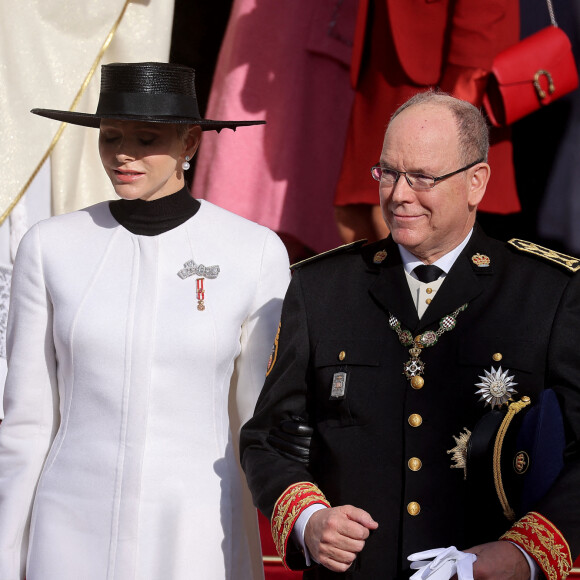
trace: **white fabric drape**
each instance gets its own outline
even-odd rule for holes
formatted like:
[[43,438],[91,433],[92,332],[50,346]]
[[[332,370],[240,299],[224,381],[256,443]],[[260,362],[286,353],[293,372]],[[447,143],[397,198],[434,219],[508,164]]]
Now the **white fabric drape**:
[[[58,122],[40,118],[28,113],[34,107],[68,109],[72,102],[127,0],[102,0],[90,3],[56,0],[21,0],[16,7],[13,3],[0,3],[0,21],[2,25],[0,48],[0,114],[3,149],[3,178],[0,187],[0,215],[4,214],[42,158],[59,126]],[[60,141],[52,161],[53,177],[53,213],[64,213],[110,197],[111,191],[96,154],[95,130],[68,126]],[[174,3],[149,0],[131,0],[116,33],[101,62],[148,60],[168,60]],[[98,69],[76,109],[91,112],[95,110],[99,92],[100,76]]]
[[[28,111],[35,107],[68,110],[127,0],[100,0],[96,2],[79,2],[71,0],[21,0],[17,3],[0,2],[0,141],[2,145],[2,179],[0,183],[0,219],[4,217],[42,159],[59,127],[60,123],[33,115]],[[30,200],[20,202],[19,217],[12,225],[6,218],[0,226],[0,266],[5,280],[10,274],[19,230],[26,229],[38,221],[51,215],[69,212],[115,196],[99,160],[96,130],[67,125],[50,160],[52,189],[47,166],[34,182],[34,194],[29,187]],[[103,56],[101,64],[122,61],[168,61],[173,17],[173,2],[162,0],[131,0],[112,41]],[[100,64],[76,109],[80,111],[94,112],[97,106],[100,84]],[[0,296],[0,341],[5,334],[6,317],[2,315],[2,305],[8,305],[7,282],[3,284]],[[5,379],[5,359],[0,348],[0,403]]]

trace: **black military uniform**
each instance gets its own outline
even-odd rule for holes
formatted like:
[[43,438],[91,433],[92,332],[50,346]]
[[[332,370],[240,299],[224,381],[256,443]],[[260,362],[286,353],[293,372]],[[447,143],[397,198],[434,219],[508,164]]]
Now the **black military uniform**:
[[[372,245],[355,247],[308,262],[296,269],[284,303],[281,324],[272,365],[252,419],[243,427],[241,439],[242,462],[256,505],[269,517],[278,498],[295,482],[315,482],[332,506],[350,504],[368,511],[379,524],[350,570],[339,575],[317,565],[305,573],[305,578],[408,578],[408,554],[425,549],[454,545],[461,549],[497,539],[511,526],[496,505],[493,511],[470,492],[462,469],[454,469],[450,451],[455,445],[454,437],[473,427],[490,409],[476,392],[486,371],[496,377],[508,370],[518,397],[529,396],[534,403],[545,388],[554,388],[563,411],[567,442],[565,466],[558,480],[535,508],[547,524],[558,529],[569,544],[572,559],[580,550],[580,357],[577,346],[580,329],[580,277],[572,273],[580,268],[580,260],[567,260],[521,243],[524,250],[488,238],[477,227],[420,321],[412,300],[397,246],[389,238]],[[293,460],[268,444],[267,436],[274,427],[293,416],[300,416],[314,428],[309,465]],[[438,331],[445,316],[456,312],[456,325],[444,322],[436,343],[421,350],[424,384],[412,386],[402,370],[411,357],[393,327],[395,319],[415,336],[428,330]],[[293,568],[304,568],[304,559],[289,540],[285,560]],[[566,546],[560,552],[552,546],[553,560],[542,569],[556,569],[565,560]]]

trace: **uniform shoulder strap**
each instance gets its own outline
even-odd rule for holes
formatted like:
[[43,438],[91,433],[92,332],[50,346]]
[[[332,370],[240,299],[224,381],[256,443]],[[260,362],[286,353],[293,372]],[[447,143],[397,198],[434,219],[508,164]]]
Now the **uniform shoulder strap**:
[[572,272],[576,272],[580,270],[580,259],[546,248],[529,241],[513,238],[508,243],[520,251],[525,252],[557,264]]

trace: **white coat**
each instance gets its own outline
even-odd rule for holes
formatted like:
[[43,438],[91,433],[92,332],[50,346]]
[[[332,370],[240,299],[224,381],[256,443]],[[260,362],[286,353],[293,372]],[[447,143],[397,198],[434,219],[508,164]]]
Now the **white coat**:
[[[238,425],[250,416],[262,385],[288,281],[288,258],[282,242],[270,231],[202,200],[200,210],[184,224],[157,236],[134,235],[114,221],[107,202],[36,224],[23,239],[15,262],[7,344],[9,368],[5,391],[5,421],[0,427],[0,576],[1,580],[81,580],[243,580],[260,577],[261,571],[251,559],[248,545],[257,525],[243,522],[242,482],[236,458]],[[177,275],[187,261],[221,268],[216,279],[204,278],[205,310],[197,310],[196,275],[182,279]]]

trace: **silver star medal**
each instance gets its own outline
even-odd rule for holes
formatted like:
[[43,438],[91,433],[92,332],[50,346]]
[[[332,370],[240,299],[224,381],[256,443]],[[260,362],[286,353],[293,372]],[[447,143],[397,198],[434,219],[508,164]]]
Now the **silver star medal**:
[[514,375],[508,377],[509,369],[502,371],[501,365],[497,371],[493,366],[490,371],[484,371],[485,376],[478,376],[483,381],[474,385],[481,388],[474,394],[481,394],[480,401],[484,400],[486,405],[491,405],[491,408],[500,407],[507,403],[517,392],[513,387],[519,383],[512,382]]

